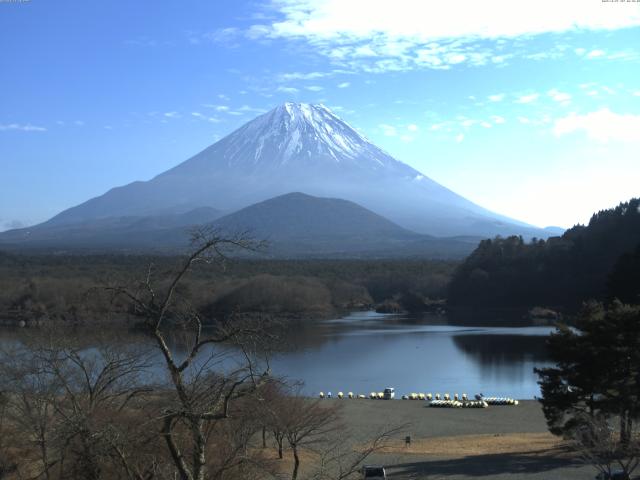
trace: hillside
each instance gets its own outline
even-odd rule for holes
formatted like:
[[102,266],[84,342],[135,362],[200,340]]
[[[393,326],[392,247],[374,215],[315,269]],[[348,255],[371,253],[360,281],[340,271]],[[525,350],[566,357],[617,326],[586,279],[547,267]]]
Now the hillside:
[[137,252],[141,250],[154,251],[186,246],[188,238],[187,231],[194,226],[210,223],[221,216],[221,212],[211,207],[202,207],[179,214],[175,213],[158,214],[150,216],[130,216],[93,219],[70,224],[43,224],[32,227],[8,231],[0,234],[0,247],[9,250],[51,250],[90,251]]
[[331,198],[320,198],[296,192],[270,199],[245,208],[217,220],[213,225],[224,231],[249,231],[253,237],[267,240],[269,244],[268,254],[273,256],[296,257],[330,256],[334,257],[351,256],[374,256],[397,257],[416,256],[434,258],[460,258],[469,253],[479,239],[441,239],[415,233],[401,227],[381,216],[353,202]]

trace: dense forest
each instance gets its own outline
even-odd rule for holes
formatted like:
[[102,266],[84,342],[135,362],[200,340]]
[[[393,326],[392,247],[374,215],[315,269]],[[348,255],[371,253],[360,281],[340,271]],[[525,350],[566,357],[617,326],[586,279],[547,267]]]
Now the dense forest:
[[640,261],[640,199],[633,199],[614,208],[595,213],[587,226],[578,225],[568,230],[560,237],[553,237],[546,240],[534,239],[527,243],[520,237],[497,238],[482,241],[477,248],[456,270],[448,289],[448,302],[453,305],[488,306],[531,306],[538,305],[572,308],[587,299],[611,300],[615,296],[627,302],[637,302],[640,291],[639,271]]
[[[390,302],[408,310],[421,310],[433,299],[443,298],[456,263],[447,261],[411,260],[251,260],[229,259],[223,263],[203,263],[196,266],[181,286],[182,291],[197,308],[213,319],[232,313],[258,313],[300,317],[330,315],[343,311],[371,308],[384,302]],[[108,287],[130,285],[145,278],[149,271],[157,278],[164,278],[180,264],[181,258],[126,255],[32,255],[4,254],[0,252],[0,318],[11,322],[20,321],[42,323],[60,321],[75,323],[118,322],[124,320],[121,311],[107,293]]]

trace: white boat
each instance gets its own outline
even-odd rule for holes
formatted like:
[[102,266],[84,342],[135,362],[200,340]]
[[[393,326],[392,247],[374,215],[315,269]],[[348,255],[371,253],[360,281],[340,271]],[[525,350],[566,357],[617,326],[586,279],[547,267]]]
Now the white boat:
[[383,395],[383,399],[388,400],[392,399],[395,397],[395,393],[394,388],[390,387],[388,387],[384,389]]

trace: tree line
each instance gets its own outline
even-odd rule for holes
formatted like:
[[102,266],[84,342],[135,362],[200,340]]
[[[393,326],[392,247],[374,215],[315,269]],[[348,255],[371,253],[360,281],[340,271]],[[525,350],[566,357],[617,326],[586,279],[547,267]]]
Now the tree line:
[[[400,299],[405,309],[419,309],[431,299],[443,298],[451,273],[457,263],[444,261],[414,260],[255,260],[226,258],[223,270],[207,263],[195,265],[189,277],[181,283],[182,290],[188,293],[195,307],[213,317],[224,316],[230,312],[267,313],[277,316],[333,315],[345,311],[372,307],[389,299]],[[31,324],[120,322],[123,318],[114,315],[110,299],[101,287],[115,283],[123,284],[134,280],[151,263],[160,278],[169,274],[180,262],[180,257],[166,257],[111,255],[30,255],[4,254],[0,253],[0,320],[9,319],[15,323],[23,320]]]
[[568,230],[560,237],[552,237],[547,240],[532,239],[529,243],[516,236],[483,240],[476,249],[455,271],[448,287],[447,301],[453,305],[492,306],[543,306],[576,308],[586,299],[610,300],[616,297],[628,302],[637,300],[640,289],[638,269],[640,252],[640,199],[636,198],[610,209],[601,211],[593,215],[587,226],[578,225]]

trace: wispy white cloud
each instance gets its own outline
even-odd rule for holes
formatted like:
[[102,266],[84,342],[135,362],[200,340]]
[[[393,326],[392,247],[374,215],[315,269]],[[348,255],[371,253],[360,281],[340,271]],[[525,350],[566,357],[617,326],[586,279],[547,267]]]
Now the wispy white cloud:
[[[604,8],[600,2],[579,0],[520,2],[501,0],[464,0],[440,4],[436,8],[422,0],[340,0],[271,0],[271,6],[279,20],[252,25],[245,33],[250,38],[281,38],[309,42],[316,51],[347,68],[369,71],[396,71],[417,68],[448,69],[460,64],[471,65],[504,64],[515,53],[505,53],[498,42],[507,39],[513,43],[519,41],[521,45],[534,35],[592,30],[611,30],[640,25],[640,13],[635,5],[618,5],[614,8]],[[579,55],[578,50],[565,45],[558,45],[547,51],[532,53],[525,48],[515,54],[531,59],[558,58],[573,50]]]
[[306,86],[305,89],[314,92],[318,92],[324,90],[324,87],[316,85],[312,85],[314,86]]
[[539,94],[537,93],[533,93],[531,94],[523,95],[516,99],[516,103],[525,104],[527,104],[535,101],[539,98]]
[[579,89],[583,91],[586,95],[591,96],[597,96],[603,93],[615,94],[615,91],[608,87],[595,82],[589,82],[585,83],[579,84]]
[[637,50],[632,50],[628,49],[626,50],[620,51],[607,54],[606,57],[607,60],[612,60],[633,61],[640,59],[640,52]]
[[211,123],[219,123],[222,121],[216,117],[212,117],[207,115],[205,115],[199,112],[191,112],[191,115],[196,118],[201,120],[210,122]]
[[606,53],[602,50],[597,49],[591,51],[587,54],[587,58],[591,59],[596,58],[603,57],[605,54]]
[[277,89],[278,93],[279,92],[290,94],[295,94],[299,92],[299,89],[294,87],[283,86],[279,86]]
[[275,0],[272,5],[286,18],[265,27],[274,36],[297,36],[330,38],[371,36],[381,31],[393,38],[417,37],[423,39],[432,39],[471,36],[482,38],[512,37],[552,32],[572,31],[576,29],[614,29],[640,25],[640,14],[635,7],[603,9],[599,2],[585,2],[581,0],[566,0],[559,4],[553,0],[542,0],[524,3],[499,0],[487,0],[480,2],[473,0],[462,0],[452,3],[444,3],[435,8],[421,0],[398,0],[391,2],[384,0]]
[[34,132],[40,132],[47,131],[47,128],[30,124],[24,124],[13,123],[9,124],[0,124],[0,131],[13,131]]
[[180,118],[181,116],[178,112],[174,111],[169,111],[171,112],[167,112],[163,113],[163,116],[167,118]]
[[495,102],[499,102],[503,100],[505,96],[505,94],[500,93],[502,94],[497,94],[489,95],[488,98],[490,101]]
[[460,133],[455,138],[455,139],[457,143],[461,143],[464,139],[464,134]]
[[30,223],[20,220],[16,219],[12,220],[0,218],[0,232],[4,232],[4,231],[28,227]]
[[338,83],[337,87],[342,89],[350,86],[350,82],[343,82],[339,84]]
[[449,120],[445,120],[436,123],[430,124],[432,125],[428,128],[432,131],[437,132],[446,132],[450,133],[454,131],[456,127],[456,122]]
[[571,95],[565,92],[562,92],[556,89],[552,89],[547,92],[548,96],[552,98],[556,102],[564,104],[568,104],[572,98]]
[[[239,28],[235,27],[228,27],[226,28],[222,28],[209,32],[202,34],[202,39],[217,43],[222,43],[228,46],[236,42],[242,36],[242,32]],[[200,43],[197,41],[192,41],[198,37],[192,34],[188,37],[191,39],[191,43]]]
[[553,131],[558,136],[566,135],[574,132],[581,131],[585,132],[588,137],[601,142],[605,142],[613,140],[631,142],[640,142],[640,115],[628,114],[618,114],[609,110],[608,107],[600,110],[581,115],[573,113],[555,121]]
[[378,126],[382,131],[385,136],[389,136],[392,137],[397,136],[397,130],[394,126],[386,124],[379,124]]
[[505,121],[504,117],[496,115],[493,115],[491,118],[495,125],[496,124],[504,124],[506,120]]
[[231,115],[242,115],[246,112],[256,112],[261,113],[265,110],[261,109],[255,108],[245,105],[237,109],[234,109],[228,105],[214,104],[203,104],[204,107],[213,109],[217,112],[226,114]]
[[280,74],[276,77],[278,81],[287,82],[297,80],[310,80],[317,79],[329,76],[331,73],[323,72],[309,72],[305,73],[301,72],[291,72],[289,73],[284,73]]
[[413,124],[409,124],[408,126],[407,124],[407,129],[412,132],[416,132],[420,129],[419,128],[417,125]]
[[264,113],[266,110],[262,108],[254,107],[252,107],[248,105],[242,105],[238,110],[242,112],[257,113]]

